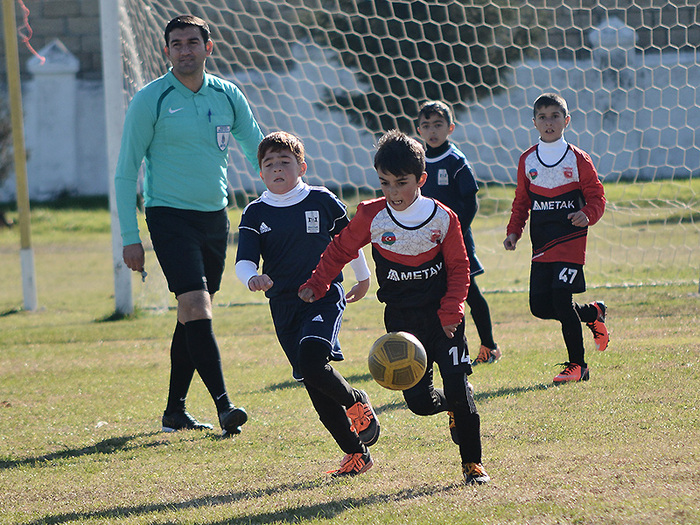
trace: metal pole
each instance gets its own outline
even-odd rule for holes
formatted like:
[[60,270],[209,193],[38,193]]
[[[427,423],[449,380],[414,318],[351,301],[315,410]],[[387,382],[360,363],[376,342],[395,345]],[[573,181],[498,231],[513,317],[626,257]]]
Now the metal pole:
[[16,182],[17,203],[19,215],[20,233],[20,259],[22,271],[22,284],[25,310],[35,311],[38,305],[33,252],[31,245],[30,211],[27,178],[22,101],[20,79],[20,73],[14,0],[3,0],[3,16],[5,51],[9,93]]
[[109,187],[109,201],[111,218],[112,250],[115,296],[115,313],[126,315],[133,312],[132,283],[132,273],[122,260],[122,246],[115,194],[114,179],[118,159],[125,112],[122,86],[123,76],[119,20],[122,0],[100,0],[100,11],[103,75],[105,98],[106,129]]

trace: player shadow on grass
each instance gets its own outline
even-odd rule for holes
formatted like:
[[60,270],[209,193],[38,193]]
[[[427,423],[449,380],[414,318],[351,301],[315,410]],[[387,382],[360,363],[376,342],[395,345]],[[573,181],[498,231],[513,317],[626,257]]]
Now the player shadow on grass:
[[[344,484],[344,480],[323,479],[290,484],[286,483],[265,488],[244,490],[226,494],[202,497],[184,501],[113,507],[98,511],[73,512],[51,515],[28,522],[24,525],[42,525],[47,523],[56,524],[95,519],[121,519],[173,511],[185,511],[190,509],[207,508],[248,500],[252,502],[260,498],[271,497],[279,498],[284,492],[298,492],[321,489],[336,482]],[[361,498],[347,497],[322,503],[302,505],[287,509],[246,515],[221,521],[204,522],[208,525],[228,525],[258,523],[297,523],[305,519],[332,519],[351,509],[355,508],[418,498],[452,490],[460,490],[464,487],[463,483],[451,483],[441,486],[435,485],[405,488],[397,491],[371,495]],[[172,521],[155,521],[152,523],[172,523]],[[262,500],[259,506],[264,507],[267,502]]]
[[[388,403],[380,405],[372,403],[377,415],[392,410],[396,410],[404,408],[407,409],[406,405],[401,394],[397,391],[397,397]],[[257,392],[269,392],[297,388],[303,388],[303,384],[295,380],[291,379],[290,380],[272,384],[262,388]],[[363,374],[354,374],[345,376],[346,380],[352,385],[356,385],[362,382],[374,382],[370,372]],[[371,393],[368,389],[371,398]]]
[[130,443],[138,438],[150,437],[161,434],[159,432],[146,433],[110,438],[106,439],[92,445],[77,449],[70,449],[34,457],[12,460],[0,460],[0,470],[9,469],[21,466],[35,466],[42,467],[54,461],[65,459],[97,454],[107,454],[163,445],[168,443],[163,441],[139,444]]
[[[257,393],[270,392],[295,388],[303,388],[303,384],[300,382],[290,378],[289,380],[271,384],[260,389]],[[368,373],[364,374],[357,374],[344,376],[348,383],[355,384],[364,381],[373,381],[371,374]]]
[[[514,387],[504,387],[493,390],[480,390],[478,383],[476,383],[474,397],[476,401],[487,401],[494,398],[505,397],[512,395],[544,390],[557,386],[552,383],[542,383],[533,385]],[[381,405],[373,403],[375,411],[379,414],[392,410],[407,408],[400,391],[396,391],[397,397],[388,403]],[[271,384],[262,388],[257,392],[268,392],[298,388],[303,388],[302,383],[292,379],[291,380]],[[371,374],[367,373],[365,374],[357,374],[346,376],[347,381],[351,384],[357,384],[364,381],[373,381]],[[368,391],[371,399],[371,392]]]
[[474,397],[476,401],[487,401],[494,398],[505,397],[516,394],[546,390],[555,386],[555,383],[542,383],[533,385],[516,387],[504,387],[493,390],[487,390],[481,391],[476,383],[475,385]]

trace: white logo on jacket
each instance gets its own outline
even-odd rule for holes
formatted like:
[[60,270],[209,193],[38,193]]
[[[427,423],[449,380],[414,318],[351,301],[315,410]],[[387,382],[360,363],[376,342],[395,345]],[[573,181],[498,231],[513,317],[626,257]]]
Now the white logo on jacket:
[[394,269],[390,269],[387,275],[388,280],[396,281],[425,280],[438,275],[443,268],[443,263],[439,263],[431,267],[420,270],[408,271],[402,271],[400,272]]
[[534,201],[532,207],[532,211],[554,210],[567,209],[575,209],[574,203],[571,199],[571,201],[548,201],[542,202],[538,201]]

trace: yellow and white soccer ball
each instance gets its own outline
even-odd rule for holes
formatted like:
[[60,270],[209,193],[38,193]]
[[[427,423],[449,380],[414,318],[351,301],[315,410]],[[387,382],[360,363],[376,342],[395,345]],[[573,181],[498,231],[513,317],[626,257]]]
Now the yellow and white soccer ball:
[[424,347],[414,335],[407,332],[390,332],[378,338],[369,352],[368,361],[369,370],[375,381],[385,388],[393,390],[406,390],[416,385],[425,373],[427,362],[427,357]]

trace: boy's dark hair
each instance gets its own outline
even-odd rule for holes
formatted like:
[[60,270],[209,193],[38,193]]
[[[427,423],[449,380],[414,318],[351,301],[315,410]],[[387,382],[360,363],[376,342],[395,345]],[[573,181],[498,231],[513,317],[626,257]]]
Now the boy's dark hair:
[[210,30],[207,22],[200,18],[192,15],[180,15],[180,16],[173,18],[166,26],[164,34],[166,46],[169,46],[169,36],[172,30],[177,29],[183,29],[189,27],[195,27],[199,28],[202,38],[205,43],[210,40]]
[[431,101],[433,100],[423,103],[418,114],[417,121],[420,123],[421,118],[429,119],[434,113],[445,119],[448,125],[453,124],[453,115],[449,106],[445,103],[441,101]]
[[269,151],[276,152],[284,150],[289,150],[294,156],[299,164],[305,162],[305,149],[302,140],[298,137],[290,133],[282,131],[278,131],[267,134],[258,145],[257,156],[259,167],[262,167],[262,160]]
[[544,93],[538,97],[535,101],[533,105],[533,117],[537,116],[537,111],[543,107],[552,106],[559,106],[563,112],[565,117],[569,115],[567,101],[561,96],[555,93]]
[[374,166],[377,171],[381,170],[398,177],[413,174],[419,180],[425,171],[425,155],[424,150],[419,142],[403,133],[395,129],[384,134],[377,143],[377,150],[374,157]]

